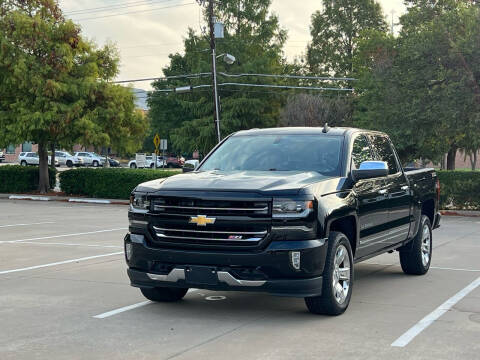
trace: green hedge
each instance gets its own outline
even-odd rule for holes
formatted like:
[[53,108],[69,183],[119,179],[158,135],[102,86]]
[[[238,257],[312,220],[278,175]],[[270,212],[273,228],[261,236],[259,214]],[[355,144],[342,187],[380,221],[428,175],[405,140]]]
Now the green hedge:
[[[26,167],[18,165],[6,165],[0,167],[0,193],[10,193],[31,192],[38,189],[39,175],[39,170],[38,166]],[[49,168],[49,174],[50,188],[54,188],[56,181],[56,169],[53,168]]]
[[139,184],[146,181],[167,177],[178,174],[178,171],[170,171],[147,169],[123,169],[113,168],[109,169],[101,168],[96,169],[88,168],[82,168],[62,172],[60,176],[61,190],[67,194],[72,195],[84,195],[90,197],[118,199],[128,199],[132,190]]
[[441,189],[440,196],[440,209],[447,209],[480,210],[480,171],[437,171]]

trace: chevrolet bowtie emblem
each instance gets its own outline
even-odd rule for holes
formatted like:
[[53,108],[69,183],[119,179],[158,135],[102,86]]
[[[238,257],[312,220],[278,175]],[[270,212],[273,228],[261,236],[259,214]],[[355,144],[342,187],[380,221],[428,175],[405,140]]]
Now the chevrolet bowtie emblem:
[[190,219],[189,223],[192,223],[197,225],[198,226],[205,226],[208,224],[214,224],[216,219],[217,218],[210,218],[204,215],[200,215],[196,216],[192,216]]

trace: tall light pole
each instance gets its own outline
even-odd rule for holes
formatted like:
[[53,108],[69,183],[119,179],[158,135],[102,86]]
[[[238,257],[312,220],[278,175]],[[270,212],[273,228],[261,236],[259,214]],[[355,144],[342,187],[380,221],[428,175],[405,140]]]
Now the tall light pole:
[[219,108],[218,99],[217,76],[216,65],[216,53],[215,34],[214,30],[215,22],[216,21],[213,15],[214,4],[214,0],[210,0],[208,5],[210,41],[210,46],[212,53],[212,69],[214,105],[214,121],[218,143],[221,141],[220,124]]

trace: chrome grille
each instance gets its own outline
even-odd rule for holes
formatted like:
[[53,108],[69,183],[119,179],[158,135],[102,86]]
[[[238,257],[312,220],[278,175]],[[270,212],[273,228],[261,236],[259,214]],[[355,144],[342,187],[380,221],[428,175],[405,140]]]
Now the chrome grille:
[[171,197],[162,197],[153,199],[152,204],[152,211],[155,213],[178,214],[199,215],[199,214],[213,216],[238,216],[242,215],[263,217],[270,214],[270,207],[269,202],[263,201],[236,201],[214,200],[191,199]]
[[[151,230],[155,243],[164,246],[202,247],[215,248],[236,247],[245,249],[258,247],[267,236],[271,227],[271,202],[263,200],[243,201],[234,201],[218,199],[208,200],[192,198],[166,197],[151,198],[151,211],[154,215]],[[196,216],[215,220],[206,224],[193,223],[191,218]]]

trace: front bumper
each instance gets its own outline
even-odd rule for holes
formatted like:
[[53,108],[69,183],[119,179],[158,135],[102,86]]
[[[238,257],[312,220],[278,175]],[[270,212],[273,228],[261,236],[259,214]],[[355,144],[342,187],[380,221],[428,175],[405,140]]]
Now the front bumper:
[[[126,261],[129,267],[127,272],[133,287],[166,287],[199,288],[211,290],[230,291],[247,291],[264,292],[279,296],[306,297],[321,295],[323,280],[322,276],[326,254],[326,239],[291,241],[273,241],[265,250],[254,252],[239,252],[163,249],[149,247],[144,235],[126,234],[125,243],[130,245],[130,259]],[[293,268],[290,261],[290,251],[298,251],[301,255],[301,265],[299,271]]]

